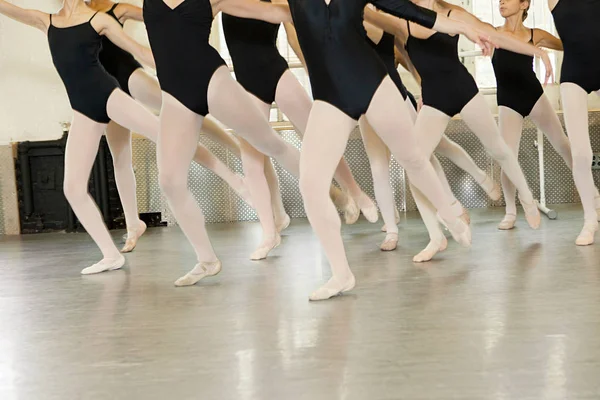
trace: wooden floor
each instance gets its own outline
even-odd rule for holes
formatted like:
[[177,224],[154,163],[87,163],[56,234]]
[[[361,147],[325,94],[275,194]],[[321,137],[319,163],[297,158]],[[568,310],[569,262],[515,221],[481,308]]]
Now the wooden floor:
[[[544,220],[539,232],[528,229],[522,217],[514,231],[501,232],[494,229],[502,214],[500,209],[473,211],[474,245],[468,250],[453,244],[433,262],[423,265],[412,264],[411,258],[428,240],[417,214],[409,214],[400,224],[400,247],[395,253],[381,253],[377,248],[383,237],[379,224],[362,223],[342,229],[358,287],[350,294],[327,302],[309,303],[306,295],[328,277],[329,271],[319,246],[306,221],[294,220],[281,245],[266,262],[252,262],[247,258],[257,243],[257,223],[211,225],[208,230],[225,267],[221,275],[191,288],[174,288],[173,281],[194,265],[194,255],[178,228],[156,228],[147,233],[123,270],[83,278],[78,271],[99,259],[98,251],[86,234],[50,234],[0,238],[0,400],[138,399],[277,400],[471,399],[475,400],[600,399],[600,244],[582,249],[572,244],[582,224],[579,206],[558,207],[559,220]],[[123,232],[114,232],[117,241]]]

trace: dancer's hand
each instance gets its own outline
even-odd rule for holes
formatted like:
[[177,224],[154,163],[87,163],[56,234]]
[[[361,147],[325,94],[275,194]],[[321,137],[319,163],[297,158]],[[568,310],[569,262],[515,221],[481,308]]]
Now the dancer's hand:
[[554,82],[553,66],[552,65],[549,57],[547,52],[544,50],[540,49],[541,53],[540,56],[544,64],[546,73],[545,76],[544,85],[545,87],[548,83],[553,84]]
[[461,33],[468,39],[479,46],[482,50],[483,56],[490,56],[493,54],[493,50],[498,47],[496,45],[489,36],[479,30],[474,28],[467,24],[462,24],[464,25]]

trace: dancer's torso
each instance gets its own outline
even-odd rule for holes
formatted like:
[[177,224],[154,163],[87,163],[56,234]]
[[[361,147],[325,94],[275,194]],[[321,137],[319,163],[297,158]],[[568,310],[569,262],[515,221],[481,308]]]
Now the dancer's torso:
[[437,32],[425,39],[417,38],[411,35],[409,23],[409,36],[406,44],[406,48],[412,62],[421,77],[422,95],[424,104],[443,112],[452,117],[460,112],[468,102],[472,100],[479,91],[473,78],[460,60],[458,54],[458,45],[459,35],[453,36]]
[[564,56],[561,75],[561,83],[571,82],[579,85],[589,93],[600,89],[600,0],[560,0],[552,12],[557,30],[564,46]]
[[[273,24],[262,21],[232,16],[227,14],[222,14],[223,31],[232,61],[237,80],[245,89],[266,103],[270,104],[274,101],[277,85],[284,72],[288,69],[287,61],[281,56],[276,45],[280,24]],[[271,0],[262,0],[268,2]]]
[[226,64],[217,51],[209,43],[209,39],[213,17],[212,7],[209,0],[187,0],[172,9],[161,0],[144,0],[144,18],[152,51],[155,59],[158,77],[162,90],[172,95],[185,106],[192,111],[203,116],[208,114],[207,90],[210,80],[216,70]]
[[[117,46],[104,35],[102,42],[102,49],[99,56],[100,61],[109,74],[115,77],[121,87],[126,93],[130,94],[128,82],[131,75],[136,70],[143,66],[128,52]],[[118,5],[118,3],[105,13],[114,18],[117,22],[121,23],[114,13],[115,9]]]
[[[497,84],[497,97],[498,105],[510,108],[518,112],[524,117],[528,116],[535,105],[544,92],[542,87],[533,69],[533,56],[529,56],[502,49],[496,49],[492,58],[492,62],[495,73]],[[533,30],[531,30],[531,38],[529,43],[533,44]]]
[[[357,119],[366,112],[374,94],[387,73],[386,67],[373,49],[367,42],[366,34],[363,24],[363,13],[367,0],[333,0],[328,4],[323,0],[290,0],[289,2],[300,45],[306,61],[314,98],[333,105],[352,118]],[[435,23],[435,15],[421,12],[407,0],[375,0],[371,2],[382,10],[391,12],[397,15],[401,14],[409,19],[418,19],[431,28]]]
[[99,60],[99,55],[102,45],[102,37],[92,26],[91,22],[95,15],[89,21],[69,27],[56,27],[52,22],[52,16],[50,16],[50,24],[48,30],[48,40],[53,62],[66,88],[72,108],[98,123],[106,123],[110,121],[106,109],[106,105],[112,92],[119,87],[117,81],[104,69]]

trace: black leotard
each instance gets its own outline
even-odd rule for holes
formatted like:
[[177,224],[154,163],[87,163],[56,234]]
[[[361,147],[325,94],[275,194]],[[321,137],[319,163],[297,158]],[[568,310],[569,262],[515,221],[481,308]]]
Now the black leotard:
[[[223,13],[222,18],[223,31],[232,61],[237,81],[249,92],[264,102],[270,104],[274,102],[276,89],[279,81],[288,68],[287,61],[282,57],[277,48],[276,42],[280,24],[273,24],[258,20],[236,17]],[[262,0],[268,2],[271,0]]]
[[394,35],[384,31],[383,34],[379,42],[376,44],[369,38],[368,42],[375,50],[383,62],[390,77],[394,82],[400,91],[405,100],[407,96],[407,90],[400,76],[396,67],[395,56],[395,52]]
[[161,0],[144,0],[143,10],[145,22],[152,51],[155,59],[158,77],[162,90],[174,97],[190,110],[200,115],[204,116],[208,114],[208,102],[207,95],[209,83],[213,75],[218,68],[226,64],[217,51],[209,43],[209,39],[213,17],[212,7],[209,0],[186,0],[176,7],[172,9]]
[[[102,42],[102,49],[100,53],[100,61],[109,74],[110,74],[116,78],[121,88],[128,94],[130,94],[129,87],[129,79],[135,70],[143,67],[131,54],[112,43],[105,35]],[[112,8],[105,13],[116,19],[120,23],[119,19],[115,16],[114,11],[118,4],[114,4]]]
[[[306,61],[314,98],[331,104],[355,120],[366,112],[376,91],[387,74],[386,67],[373,49],[367,42],[366,34],[363,24],[363,12],[368,0],[332,0],[328,6],[324,0],[290,0],[289,2],[300,45]],[[416,6],[408,0],[369,0],[379,9],[401,18],[414,21],[429,28],[434,26],[437,14],[432,11]]]
[[552,12],[557,30],[564,46],[564,55],[561,76],[561,83],[575,83],[589,93],[600,90],[600,0],[560,0]]
[[[495,49],[492,62],[496,77],[497,83],[497,101],[498,105],[507,107],[519,113],[524,117],[528,116],[537,102],[544,93],[543,89],[533,69],[533,56],[529,56],[502,49]],[[533,30],[532,28],[530,43],[533,43]]]
[[410,24],[408,24],[409,36],[406,45],[410,58],[422,79],[422,92],[423,104],[443,112],[451,117],[457,114],[477,95],[479,91],[473,78],[460,60],[458,54],[458,35],[454,36],[436,32],[426,39],[419,39],[410,35]]
[[55,27],[52,23],[52,15],[50,15],[50,24],[48,30],[48,40],[53,62],[66,88],[72,109],[99,123],[108,123],[110,119],[107,113],[107,102],[114,90],[119,88],[118,82],[112,76],[108,74],[99,61],[99,54],[102,44],[102,36],[98,34],[91,24],[94,14],[88,22],[64,28]]

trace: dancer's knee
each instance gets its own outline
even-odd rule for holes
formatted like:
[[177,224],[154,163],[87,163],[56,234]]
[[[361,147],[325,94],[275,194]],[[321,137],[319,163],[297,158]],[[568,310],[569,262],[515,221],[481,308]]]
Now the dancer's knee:
[[332,183],[319,178],[318,173],[314,174],[307,171],[306,173],[300,173],[299,186],[305,207],[306,212],[311,214],[319,210],[323,210],[330,198],[329,197],[329,189]]
[[242,160],[243,164],[244,174],[248,176],[260,176],[265,174],[265,161],[264,163],[265,157],[262,155],[252,155],[252,156],[242,154]]
[[170,199],[178,196],[178,195],[187,191],[187,174],[181,174],[171,169],[167,168],[163,168],[159,173],[159,185],[164,194]]
[[127,151],[115,151],[111,153],[114,167],[117,169],[131,168],[133,160],[131,152]]
[[587,149],[573,149],[572,153],[573,163],[573,169],[579,171],[583,170],[590,169],[592,164],[593,158],[593,154],[591,148]]
[[431,164],[427,157],[422,154],[415,152],[413,152],[402,157],[397,160],[406,171],[410,174],[415,174],[419,173],[427,168],[427,166]]
[[371,169],[374,180],[378,177],[389,177],[389,162],[387,157],[380,159],[371,159],[370,162]]
[[508,146],[502,139],[498,137],[492,144],[486,148],[488,152],[493,159],[500,163],[507,161],[514,156]]
[[81,202],[85,200],[88,195],[88,190],[87,181],[77,179],[74,177],[72,177],[67,174],[65,177],[63,184],[63,191],[65,196],[67,200],[70,204],[76,204]]

